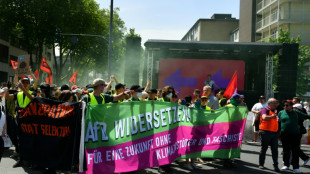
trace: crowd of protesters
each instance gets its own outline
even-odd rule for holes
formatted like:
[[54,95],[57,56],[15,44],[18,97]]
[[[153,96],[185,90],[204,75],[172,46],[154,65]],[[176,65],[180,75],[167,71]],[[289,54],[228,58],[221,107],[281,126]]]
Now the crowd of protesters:
[[[9,82],[3,84],[0,92],[2,105],[1,106],[0,131],[3,137],[7,134],[15,147],[15,152],[11,157],[19,160],[15,163],[13,167],[19,167],[24,165],[23,160],[19,158],[18,126],[18,111],[28,105],[34,97],[40,97],[63,102],[79,102],[83,101],[90,104],[118,103],[123,102],[155,100],[165,102],[172,102],[187,106],[191,108],[204,109],[212,112],[222,107],[229,107],[246,106],[243,95],[235,94],[228,99],[223,96],[225,90],[213,90],[213,85],[217,87],[215,83],[211,81],[210,77],[204,82],[205,86],[203,87],[202,92],[198,89],[194,90],[192,95],[187,95],[182,99],[178,97],[178,92],[171,86],[166,86],[161,89],[150,89],[149,81],[144,88],[138,85],[128,86],[118,82],[112,74],[109,83],[99,78],[93,80],[92,84],[89,84],[84,87],[64,85],[58,87],[43,83],[39,85],[37,79],[32,75],[33,79],[32,84],[29,78],[23,78],[18,81],[18,74],[14,79],[14,85]],[[277,112],[276,108],[279,106],[279,102],[273,98],[269,99],[265,105],[265,98],[261,95],[259,103],[252,108],[252,112],[256,114],[254,124],[255,128],[255,134],[253,142],[257,140],[258,135],[260,135],[261,143],[261,151],[259,157],[259,168],[264,168],[265,157],[268,146],[271,146],[273,162],[275,171],[280,171],[278,167],[278,140],[279,136],[283,145],[283,156],[284,166],[281,170],[287,170],[292,163],[295,173],[300,173],[298,161],[300,156],[306,165],[310,158],[300,150],[300,142],[301,136],[304,131],[300,129],[304,119],[310,118],[306,111],[300,111],[300,100],[295,97],[293,101],[289,100],[284,101],[284,110]],[[187,159],[187,168],[192,170],[198,167],[193,162],[197,159]],[[171,172],[170,165],[166,165],[159,167],[160,172]],[[3,142],[0,137],[0,161],[3,153]],[[292,153],[292,162],[288,161]],[[111,86],[115,81],[115,88]],[[29,74],[33,74],[30,70]]]

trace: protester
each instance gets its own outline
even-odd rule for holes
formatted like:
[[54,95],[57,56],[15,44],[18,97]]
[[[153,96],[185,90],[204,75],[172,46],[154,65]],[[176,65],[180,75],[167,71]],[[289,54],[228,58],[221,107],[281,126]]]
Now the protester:
[[[169,102],[174,101],[173,96],[175,99],[176,94],[175,93],[175,89],[171,86],[165,86],[162,90],[162,99],[161,97],[160,101],[165,102]],[[159,173],[168,173],[172,172],[171,165],[172,164],[168,164],[168,165],[159,166],[158,169]],[[177,103],[177,100],[176,101]]]
[[208,99],[208,101],[207,106],[214,110],[218,109],[219,107],[219,103],[217,98],[213,95],[211,90],[211,86],[205,86],[203,87],[204,97],[205,95]]
[[152,100],[158,100],[157,95],[157,89],[153,88],[153,89],[148,90],[148,98],[146,99],[147,101]]
[[157,89],[157,96],[158,100],[162,98],[162,89]]
[[104,80],[99,78],[95,79],[92,84],[93,92],[83,96],[81,100],[81,101],[85,101],[86,103],[95,104],[100,104],[109,103],[114,101],[123,100],[127,94],[127,92],[120,93],[120,94],[115,96],[104,94],[103,95],[104,89],[107,85],[106,85]]
[[238,106],[247,106],[247,105],[244,101],[245,98],[244,95],[240,95],[240,105]]
[[[6,90],[5,97],[8,100],[13,100],[17,101],[17,105],[16,109],[19,110],[20,110],[26,107],[31,101],[34,97],[36,95],[32,95],[33,92],[29,90],[30,88],[30,82],[29,78],[20,79],[22,80],[15,85],[21,89],[21,92],[18,92],[14,94],[9,94],[8,90],[7,92]],[[15,169],[15,167],[19,167],[23,165],[23,159],[20,158],[13,166]],[[20,142],[19,143],[18,141],[17,146],[19,146]],[[18,76],[15,76],[15,80],[17,77]],[[18,138],[18,133],[17,136]]]
[[307,114],[310,114],[310,107],[308,102],[304,102],[304,104],[303,102],[304,108],[307,112]]
[[[300,141],[301,143],[301,139],[304,133],[305,135],[307,132],[306,127],[305,129],[303,122],[304,124],[304,119],[298,119],[299,130],[300,134]],[[305,165],[309,162],[310,158],[309,156],[307,156],[299,147],[299,157],[304,161],[303,165]],[[293,108],[294,110],[302,112],[302,113],[306,114],[308,113],[302,110],[302,105],[299,103],[295,104],[294,103]]]
[[45,83],[44,83],[40,85],[40,93],[39,93],[42,98],[52,99],[54,100],[55,98],[51,96],[51,88],[49,84]]
[[69,90],[63,90],[60,95],[59,97],[59,101],[64,102],[72,102],[73,100],[73,93]]
[[211,109],[208,105],[207,107],[208,99],[208,97],[204,96],[202,96],[201,99],[201,104],[200,109],[204,109],[210,111],[211,111]]
[[232,95],[232,97],[230,99],[230,103],[225,106],[229,107],[236,107],[240,105],[241,101],[241,95],[240,95],[236,93],[237,94]]
[[72,92],[74,95],[74,100],[72,100],[76,102],[80,101],[80,100],[82,96],[83,92],[80,88],[77,88],[72,91]]
[[276,113],[277,100],[273,98],[270,98],[267,103],[267,107],[266,107],[261,110],[260,117],[259,133],[261,141],[261,150],[259,156],[259,167],[260,169],[264,169],[265,160],[266,152],[269,145],[271,148],[272,156],[274,169],[277,173],[278,172],[280,171],[278,167],[278,118]]
[[227,100],[223,95],[225,91],[223,90],[219,90],[219,91],[216,95],[217,100],[218,98],[219,103],[219,107],[223,107],[227,104]]
[[254,130],[254,137],[253,142],[256,142],[257,140],[259,129],[260,120],[260,116],[262,109],[266,107],[267,105],[266,100],[265,102],[265,98],[264,96],[260,96],[259,98],[259,102],[254,105],[251,110],[254,114],[253,123],[252,123]]
[[[300,135],[299,124],[298,126],[299,119],[309,119],[310,115],[305,114],[299,111],[293,110],[293,101],[291,100],[285,100],[284,103],[284,110],[280,111],[278,115],[279,115],[279,120],[281,124],[281,138],[283,149],[283,156],[284,166],[280,169],[283,170],[289,170],[289,167],[291,163],[293,167],[293,169],[294,173],[301,173],[300,169],[299,168],[299,163],[300,141]],[[292,153],[292,160],[290,164],[290,161],[290,153]]]
[[131,98],[127,100],[130,101],[140,101],[140,100],[142,97],[142,90],[140,86],[138,85],[132,85],[130,89],[132,91],[131,96]]
[[162,96],[161,101],[168,102],[172,101],[170,100],[175,92],[174,88],[171,86],[165,86],[162,90]]

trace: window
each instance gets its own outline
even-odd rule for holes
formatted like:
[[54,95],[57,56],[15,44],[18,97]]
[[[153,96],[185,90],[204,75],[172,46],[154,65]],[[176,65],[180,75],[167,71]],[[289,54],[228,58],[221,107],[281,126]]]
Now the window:
[[9,47],[8,47],[4,45],[0,44],[0,62],[7,63],[8,63],[8,57],[9,51]]

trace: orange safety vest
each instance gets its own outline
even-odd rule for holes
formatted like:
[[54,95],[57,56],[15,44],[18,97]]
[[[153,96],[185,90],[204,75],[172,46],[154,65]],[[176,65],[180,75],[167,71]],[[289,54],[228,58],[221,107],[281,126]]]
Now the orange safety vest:
[[[264,120],[262,119],[262,115],[260,115],[260,122],[259,129],[262,130],[266,131],[277,132],[278,130],[278,120],[279,119],[275,118],[268,120]],[[275,115],[276,115],[276,113],[270,110],[268,110],[269,114],[268,112],[268,116]]]

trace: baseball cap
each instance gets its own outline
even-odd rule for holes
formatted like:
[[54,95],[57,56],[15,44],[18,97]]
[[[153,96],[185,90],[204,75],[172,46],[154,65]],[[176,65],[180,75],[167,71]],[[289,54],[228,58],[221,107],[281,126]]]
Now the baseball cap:
[[121,88],[127,86],[125,84],[119,83],[117,85],[116,83],[115,89],[117,90]]
[[105,81],[103,79],[99,78],[98,78],[94,80],[92,84],[93,87],[96,87],[100,85],[105,85]]
[[240,95],[236,93],[237,94],[233,94],[232,97],[232,98],[237,99],[237,98],[241,98],[241,96]]

